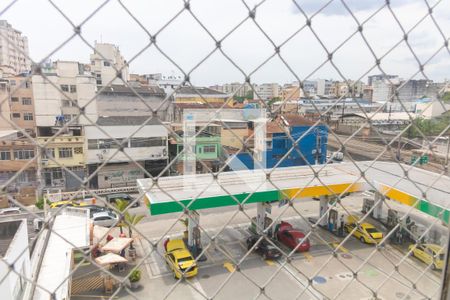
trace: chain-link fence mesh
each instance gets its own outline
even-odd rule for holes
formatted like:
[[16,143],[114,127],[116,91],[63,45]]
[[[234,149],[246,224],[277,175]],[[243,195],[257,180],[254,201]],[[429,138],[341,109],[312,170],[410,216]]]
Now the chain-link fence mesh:
[[[48,1],[41,14],[57,14],[72,31],[39,61],[32,61],[33,70],[12,83],[7,78],[0,108],[12,104],[16,95],[31,82],[34,103],[48,107],[35,107],[36,118],[53,104],[44,100],[57,99],[63,118],[42,127],[36,119],[36,131],[28,130],[11,115],[1,114],[2,121],[23,138],[2,141],[2,190],[5,203],[21,208],[25,224],[12,216],[2,225],[1,282],[16,299],[89,299],[93,297],[137,299],[364,299],[439,299],[443,285],[440,270],[445,267],[450,181],[448,174],[449,108],[447,83],[434,84],[426,71],[436,58],[449,61],[448,34],[435,13],[444,11],[445,1],[417,1],[422,17],[405,21],[402,8],[388,1],[370,5],[370,13],[359,14],[359,1],[331,1],[324,3],[293,1],[286,6],[302,21],[288,26],[286,37],[274,36],[260,18],[270,18],[269,1],[239,3],[238,20],[226,30],[203,21],[193,1],[177,2],[170,17],[147,11],[144,15],[125,1],[103,1],[82,19],[69,13],[60,2]],[[107,62],[111,57],[83,35],[84,29],[112,4],[135,25],[136,32],[126,32],[130,39],[143,39],[123,65],[111,64],[113,77],[95,74],[95,61],[78,73],[74,86],[60,70],[52,71],[47,61],[77,39],[95,55],[91,59]],[[164,91],[127,79],[126,68],[141,63],[140,57],[150,50],[182,75],[170,90]],[[239,78],[235,89],[218,100],[190,81],[213,56],[220,56]],[[275,60],[296,83],[286,96],[268,101],[254,82],[257,74],[268,72]],[[375,107],[363,101],[348,101],[361,91],[360,80],[377,72],[390,89],[386,101]],[[345,19],[354,21],[349,35],[337,33],[334,45],[323,38],[323,27],[314,23],[330,7],[338,8]],[[306,86],[324,67],[341,83],[340,94],[326,101],[311,97]],[[177,22],[206,37],[204,44],[188,43],[176,50],[164,48],[165,33]],[[373,20],[382,16],[398,34],[398,40],[388,47],[365,32]],[[391,54],[398,50],[415,62],[401,83],[388,75]],[[420,101],[422,109],[413,111],[402,93],[419,79],[425,80],[431,101]],[[357,54],[370,58],[372,63],[358,67],[358,77],[348,78],[348,66],[338,61],[357,38]],[[303,45],[294,49],[299,57],[314,43],[319,54],[308,62],[312,69],[292,64],[284,51],[301,35]],[[437,47],[427,46],[419,54],[412,38],[425,21],[428,34],[437,37]],[[262,39],[267,47],[251,50],[261,61],[251,69],[234,54],[252,48],[252,39]],[[227,47],[227,42],[250,24],[254,30],[236,49]],[[162,154],[146,154],[147,161],[164,161],[160,166],[138,160],[140,154],[129,149],[158,147]],[[176,61],[176,51],[205,53],[193,56],[188,67]],[[20,4],[20,0],[1,5],[0,18],[8,18]],[[103,102],[106,108],[120,111],[108,116],[99,106],[103,96],[118,93],[118,101]],[[253,93],[253,105],[236,103],[248,92]],[[1,38],[18,51],[23,51],[1,30]],[[130,113],[126,97],[134,97],[137,113]],[[148,28],[144,18],[158,19],[158,27]],[[81,100],[82,83],[93,87]],[[29,248],[23,239],[24,226],[28,224]],[[441,116],[433,122],[424,119],[438,111]],[[156,103],[147,97],[159,92],[163,95]],[[82,158],[78,166],[68,160],[77,155]],[[41,205],[27,206],[27,196]],[[32,182],[25,196],[23,181]],[[302,95],[306,100],[292,102]],[[38,86],[52,92],[45,94]],[[401,120],[394,117],[401,110]],[[115,15],[108,18],[114,24]]]

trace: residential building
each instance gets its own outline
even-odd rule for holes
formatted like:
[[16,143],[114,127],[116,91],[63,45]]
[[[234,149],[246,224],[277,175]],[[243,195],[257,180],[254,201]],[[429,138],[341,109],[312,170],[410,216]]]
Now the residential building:
[[14,28],[5,20],[0,20],[0,70],[2,74],[14,75],[25,72],[29,72],[31,69],[31,63],[29,59],[28,38],[22,35],[21,32]]
[[205,87],[200,87],[184,86],[177,89],[174,94],[174,103],[197,103],[201,104],[208,103],[219,103],[223,104],[227,101],[229,101],[231,105],[230,95]]
[[398,75],[397,75],[379,74],[378,75],[374,75],[368,76],[368,85],[371,86],[372,86],[375,81],[379,81],[387,79],[394,79],[398,78]]
[[30,135],[34,136],[36,131],[35,115],[34,102],[31,78],[23,74],[16,76],[8,78],[9,82],[9,86],[11,119],[15,124],[18,127],[26,131]]
[[376,81],[372,81],[372,86],[373,92],[372,101],[377,102],[384,102],[388,101],[392,102],[395,100],[394,98],[396,86],[400,83],[398,76],[394,78],[377,80]]
[[334,82],[330,91],[330,95],[334,96],[335,97],[362,97],[363,91],[363,83],[360,81],[355,81],[349,80],[344,82],[336,81]]
[[0,288],[1,298],[5,300],[11,300],[22,299],[25,290],[28,284],[27,278],[28,280],[31,275],[31,271],[30,254],[28,238],[27,219],[20,220],[6,221],[0,222],[0,257],[2,261],[0,265],[0,276],[2,279],[0,283]]
[[249,122],[245,120],[221,120],[219,121],[215,121],[215,124],[221,125],[221,130],[220,134],[222,147],[235,149],[239,150],[244,148],[244,145],[248,147],[251,141],[247,140],[250,134],[249,129],[249,125],[248,127]]
[[46,189],[60,189],[68,191],[79,190],[81,183],[85,176],[85,139],[82,126],[69,126],[68,129],[57,135],[55,134],[62,128],[58,125],[53,127],[39,127],[38,130],[37,142],[41,145],[45,145],[45,150],[42,151],[40,161],[42,169],[43,181],[43,187]]
[[305,92],[305,97],[311,97],[316,95],[317,93],[317,81],[314,81],[306,80],[302,82],[303,88],[304,94]]
[[412,80],[414,79],[406,81],[401,81],[397,88],[398,92],[398,99],[401,101],[413,101],[424,97],[431,96],[426,93],[431,90],[429,88],[433,82],[429,80]]
[[87,143],[87,148],[86,163],[88,166],[88,175],[91,176],[95,173],[89,183],[90,188],[105,188],[129,186],[136,186],[136,179],[147,177],[146,171],[153,176],[159,175],[163,169],[167,166],[168,160],[167,142],[168,138],[168,132],[167,125],[163,124],[156,118],[151,118],[147,116],[135,116],[131,117],[123,116],[112,116],[108,117],[99,117],[95,125],[88,125],[84,126]]
[[180,76],[176,76],[175,74],[167,75],[163,75],[160,73],[156,73],[158,74],[149,74],[143,75],[147,77],[149,84],[157,85],[158,86],[164,90],[169,95],[173,93],[173,91],[182,86],[183,82],[183,78]]
[[247,83],[244,83],[234,82],[232,83],[228,83],[221,85],[210,86],[211,89],[227,94],[233,95],[233,97],[245,98],[249,98],[253,99],[253,90],[251,86]]
[[303,90],[300,87],[300,86],[299,82],[294,82],[292,83],[283,85],[281,92],[281,99],[285,101],[296,100],[297,100],[304,96]]
[[127,82],[130,80],[128,64],[121,54],[118,46],[107,43],[99,43],[95,42],[95,49],[94,53],[90,55],[91,66],[91,70],[96,80],[96,84],[100,86],[106,86],[111,84],[120,85],[124,85],[124,81]]
[[[89,72],[85,71],[85,65],[72,61],[55,61],[46,72],[46,79],[40,75],[32,75],[32,85],[35,107],[35,116],[36,126],[53,126],[57,124],[66,123],[72,120],[71,124],[89,124],[96,121],[97,117],[96,88],[95,78]],[[79,107],[84,109],[84,115],[80,113]],[[56,85],[60,89],[55,89]]]
[[[251,122],[250,130],[249,134],[253,134],[255,141],[252,148],[249,152],[242,152],[229,158],[229,165],[231,169],[236,170],[244,168],[251,169],[281,167],[321,164],[326,161],[328,130],[327,126],[322,124],[312,127],[314,123],[305,119],[302,116],[285,114],[287,115],[281,115],[272,121],[262,119]],[[265,136],[262,141],[256,142],[257,130],[261,130],[261,123],[265,130]]]
[[9,85],[9,81],[5,79],[0,78],[0,115],[1,113],[0,122],[0,131],[10,130],[14,130],[14,126],[10,123],[12,115],[11,116],[10,100]]
[[164,121],[171,121],[173,112],[172,107],[172,98],[170,97],[166,99],[166,94],[163,89],[156,86],[146,86],[140,85],[132,88],[121,85],[110,85],[110,86],[102,88],[96,98],[98,116],[126,116],[130,117],[137,116],[149,116],[153,115],[153,111],[157,111],[157,117]]
[[35,157],[37,153],[35,145],[27,138],[21,137],[23,138],[18,137],[18,132],[12,133],[9,131],[0,131],[0,185],[6,185],[7,192],[17,200],[25,205],[29,205],[34,203],[36,199],[35,191],[37,184],[36,180],[37,160]]
[[364,84],[362,94],[363,92],[362,98],[369,101],[373,101],[373,87],[370,85],[365,85]]
[[[176,160],[172,165],[171,169],[177,174],[182,174],[186,171],[200,173],[209,172],[208,168],[213,171],[218,171],[220,164],[220,157],[222,149],[221,144],[221,138],[220,134],[221,130],[221,125],[201,122],[195,122],[195,132],[193,129],[193,134],[195,134],[195,144],[192,148],[196,158],[191,158],[190,154],[185,151],[181,154],[188,140],[191,137],[185,136],[183,124],[177,123],[172,124],[173,129],[176,134],[171,134],[169,142],[169,152],[171,161]],[[188,169],[191,167],[196,169]]]
[[316,94],[319,96],[325,96],[325,97],[329,96],[333,96],[332,91],[333,87],[333,83],[331,80],[321,79],[317,79],[317,87]]
[[281,97],[281,88],[279,84],[277,83],[266,83],[262,84],[256,85],[254,87],[255,90],[254,95],[254,99],[266,101],[270,100],[274,98],[278,98]]

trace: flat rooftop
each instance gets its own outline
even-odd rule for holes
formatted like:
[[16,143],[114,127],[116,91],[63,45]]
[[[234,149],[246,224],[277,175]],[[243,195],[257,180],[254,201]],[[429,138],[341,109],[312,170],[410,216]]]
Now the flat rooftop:
[[[186,205],[192,210],[234,205],[243,201],[247,203],[272,201],[288,198],[304,198],[316,196],[339,194],[345,192],[354,192],[377,189],[388,197],[408,205],[414,205],[418,201],[416,207],[430,214],[436,214],[443,209],[447,210],[450,206],[450,178],[434,173],[407,165],[390,162],[368,162],[330,164],[326,165],[290,167],[274,169],[270,176],[270,182],[265,175],[271,170],[250,170],[226,172],[219,174],[215,180],[212,174],[204,174],[168,177],[159,178],[158,186],[154,185],[152,179],[137,179],[138,186],[141,192],[145,193],[150,207],[150,213],[154,215],[182,211]],[[360,169],[365,172],[365,179],[360,177]],[[319,172],[319,178],[315,177],[314,172]],[[408,170],[406,179],[404,170]]]

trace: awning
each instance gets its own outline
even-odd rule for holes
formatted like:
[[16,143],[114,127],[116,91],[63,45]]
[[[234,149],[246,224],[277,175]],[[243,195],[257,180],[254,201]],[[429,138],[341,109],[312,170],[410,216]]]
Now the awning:
[[93,228],[93,236],[95,240],[94,241],[95,243],[99,243],[104,241],[108,235],[112,233],[112,230],[109,228],[97,225],[94,225]]
[[111,252],[118,253],[130,245],[133,240],[132,238],[129,238],[115,237],[101,248],[102,251],[107,252]]
[[109,264],[124,263],[129,261],[125,258],[119,255],[112,253],[108,253],[108,254],[98,257],[94,260],[100,265],[107,265]]

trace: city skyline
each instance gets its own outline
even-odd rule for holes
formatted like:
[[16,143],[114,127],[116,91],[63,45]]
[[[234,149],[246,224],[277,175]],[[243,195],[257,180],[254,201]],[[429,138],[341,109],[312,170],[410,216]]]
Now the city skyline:
[[[0,15],[0,19],[5,19],[29,39],[30,56],[35,61],[43,58],[74,33],[71,26],[57,10],[50,8],[45,22],[32,22],[35,16],[23,12],[26,4],[26,11],[34,11],[33,7],[46,4],[35,1],[20,1]],[[95,16],[84,24],[81,31],[84,38],[93,46],[95,41],[117,44],[127,61],[148,44],[149,37],[118,3],[106,3]],[[184,11],[156,37],[157,45],[185,71],[189,70],[216,48],[214,42],[188,12]],[[274,53],[274,48],[250,18],[222,42],[222,50],[248,74]],[[292,3],[268,3],[258,6],[256,21],[277,46],[305,24],[305,18]],[[281,55],[302,81],[328,56],[309,29],[305,28],[281,48]],[[248,15],[248,9],[242,3],[234,2],[221,3],[193,2],[190,9],[218,40]],[[333,55],[333,60],[346,78],[354,80],[361,79],[366,82],[368,76],[382,72],[377,68],[365,74],[375,61],[358,33]],[[336,3],[332,3],[312,19],[312,27],[328,49],[333,49],[357,29],[355,21],[350,18],[343,18],[343,11]],[[190,77],[193,84],[207,86],[232,82],[244,82],[245,78],[217,49]],[[376,42],[376,47],[370,45],[379,57],[404,36],[387,9],[383,9],[365,25],[363,32],[369,42]],[[144,4],[130,4],[127,8],[152,35],[165,24],[163,20],[168,20],[183,8],[181,4],[163,5],[158,3]],[[408,41],[422,63],[436,52],[429,49],[442,47],[444,40],[428,18],[408,36]],[[152,46],[130,63],[130,73],[146,73],[181,74],[180,70]],[[384,72],[408,79],[418,70],[418,64],[403,41],[396,49],[384,58],[381,63]],[[261,83],[266,82],[288,83],[297,79],[276,55],[251,76],[253,82]],[[87,63],[92,50],[76,36],[49,58],[53,60],[74,60]],[[82,5],[67,3],[57,3],[65,15],[77,25],[102,3],[91,1]],[[426,64],[425,73],[433,81],[443,81],[448,77],[445,47]],[[424,3],[415,1],[397,3],[393,8],[398,17],[407,24],[415,24],[420,18],[417,8]],[[379,8],[373,1],[363,6],[350,0],[349,6],[354,5],[355,16],[362,21]],[[329,62],[307,79],[325,78],[342,79]],[[151,21],[142,14],[149,9],[159,13],[162,17]],[[449,23],[440,9],[436,9],[434,15],[441,25]],[[306,13],[311,14],[319,5],[306,1]],[[185,28],[178,26],[187,23],[192,25]],[[270,12],[272,19],[263,17]],[[55,34],[41,35],[42,31]],[[420,74],[413,79],[422,79]],[[298,49],[305,50],[298,55]],[[305,48],[304,41],[309,41]],[[253,7],[253,2],[247,5]]]

